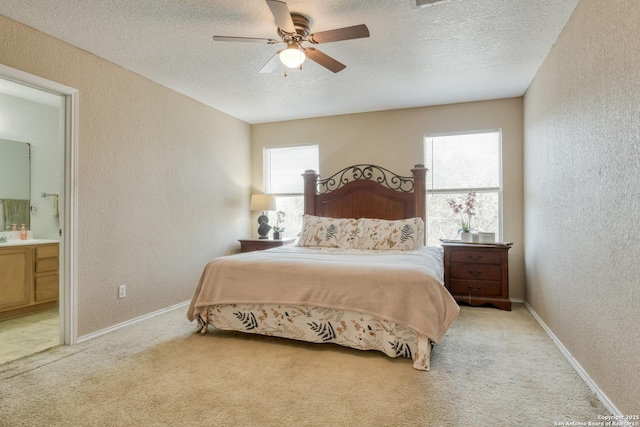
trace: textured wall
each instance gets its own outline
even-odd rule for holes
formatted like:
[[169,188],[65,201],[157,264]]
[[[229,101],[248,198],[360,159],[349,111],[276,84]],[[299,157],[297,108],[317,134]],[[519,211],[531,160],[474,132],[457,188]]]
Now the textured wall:
[[510,264],[510,298],[524,299],[524,259],[522,193],[522,97],[501,100],[355,114],[254,125],[252,127],[252,143],[253,185],[255,189],[262,189],[262,151],[264,147],[308,143],[318,143],[320,152],[320,170],[322,174],[332,173],[352,164],[363,163],[377,164],[398,173],[407,174],[413,165],[424,162],[424,134],[501,128],[503,132],[503,168],[504,200],[503,223],[504,239],[515,243],[509,254]]
[[614,404],[625,414],[640,414],[640,262],[640,220],[640,50],[640,2],[636,0],[582,0],[525,95],[525,226],[526,298],[538,314]]
[[[4,17],[0,15],[0,63],[80,90],[79,125],[78,228],[78,336],[84,335],[174,304],[190,299],[203,267],[209,259],[236,250],[237,238],[249,235],[250,153],[250,129],[249,125],[86,52]],[[126,299],[117,299],[117,286],[124,283],[128,285]]]

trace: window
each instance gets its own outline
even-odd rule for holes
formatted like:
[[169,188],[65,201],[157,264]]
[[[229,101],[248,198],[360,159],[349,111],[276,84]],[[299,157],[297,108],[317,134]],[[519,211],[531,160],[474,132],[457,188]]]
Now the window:
[[[296,237],[302,228],[302,219],[304,208],[304,202],[303,197],[304,187],[302,175],[305,170],[312,169],[319,173],[319,150],[318,145],[305,145],[301,146],[295,146],[271,148],[264,148],[264,177],[265,193],[276,195],[277,205],[277,210],[285,213],[284,223],[279,226],[284,228],[284,237]],[[273,226],[277,224],[276,212],[269,212],[269,224]]]
[[502,188],[501,183],[501,132],[497,130],[472,133],[441,135],[428,135],[425,139],[425,165],[429,170],[427,177],[427,231],[429,245],[440,245],[440,239],[458,239],[461,226],[461,218],[455,216],[447,201],[452,198],[463,204],[469,191],[475,191],[477,200],[475,214],[471,221],[472,231],[496,232],[496,241],[501,239]]

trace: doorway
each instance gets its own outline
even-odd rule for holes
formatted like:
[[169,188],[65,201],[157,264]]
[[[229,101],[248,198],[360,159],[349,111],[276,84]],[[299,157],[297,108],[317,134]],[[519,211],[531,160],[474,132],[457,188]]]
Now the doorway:
[[[30,212],[33,232],[32,239],[59,240],[58,258],[59,258],[58,302],[55,309],[43,310],[29,319],[25,316],[19,321],[17,317],[12,320],[13,324],[26,323],[28,319],[58,333],[52,337],[45,334],[41,341],[36,343],[34,349],[39,345],[45,348],[58,344],[70,345],[75,343],[77,338],[76,305],[76,231],[77,195],[75,179],[77,166],[78,110],[78,90],[0,64],[0,94],[5,93],[13,102],[22,103],[21,99],[25,99],[24,106],[30,103],[40,104],[48,102],[56,104],[59,113],[55,129],[56,135],[50,136],[49,141],[55,141],[56,147],[49,147],[49,151],[57,154],[48,156],[42,164],[38,164],[46,150],[42,141],[39,148],[34,147],[32,158],[34,171],[31,188]],[[9,123],[13,128],[17,122],[5,120],[0,114],[0,138],[23,140],[34,138],[33,134],[25,133],[24,137],[16,137],[17,130],[9,131]],[[56,183],[55,188],[46,187],[52,182]],[[55,214],[51,213],[51,209],[55,209]],[[45,178],[49,173],[49,181]]]

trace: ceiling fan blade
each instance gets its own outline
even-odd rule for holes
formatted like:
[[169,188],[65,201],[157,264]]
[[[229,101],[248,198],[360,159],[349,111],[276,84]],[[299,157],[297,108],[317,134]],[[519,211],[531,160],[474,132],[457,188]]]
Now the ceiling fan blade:
[[280,52],[276,52],[269,60],[259,71],[259,73],[270,73],[274,71],[280,64],[281,63],[278,55],[279,53]]
[[326,31],[312,34],[308,36],[307,40],[314,44],[326,43],[338,41],[369,37],[370,36],[368,28],[363,24],[359,25]]
[[345,65],[316,49],[311,47],[305,48],[305,53],[307,57],[322,66],[335,73],[336,73],[347,67]]
[[239,37],[227,36],[218,36],[214,35],[212,40],[219,41],[244,42],[260,43],[273,44],[282,42],[274,39],[262,38]]
[[284,1],[274,0],[266,0],[267,3],[275,19],[276,24],[281,31],[288,34],[295,34],[296,32],[295,28],[289,9],[287,5]]

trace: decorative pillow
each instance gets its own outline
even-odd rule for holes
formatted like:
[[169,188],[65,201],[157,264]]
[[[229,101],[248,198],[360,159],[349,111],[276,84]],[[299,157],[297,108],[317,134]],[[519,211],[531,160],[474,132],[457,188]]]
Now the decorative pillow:
[[299,246],[337,247],[345,248],[348,240],[343,241],[343,236],[348,239],[348,237],[355,234],[355,230],[357,223],[354,219],[319,217],[305,214],[303,218],[303,228],[298,243]]
[[408,219],[391,221],[387,220],[362,218],[358,220],[360,232],[354,240],[353,248],[375,250],[401,250],[408,251],[421,249],[424,244],[424,223],[421,218],[417,217]]
[[358,236],[361,232],[360,225],[359,221],[353,218],[344,219],[342,226],[341,233],[338,242],[338,247],[344,249],[350,249],[357,248],[357,240]]

